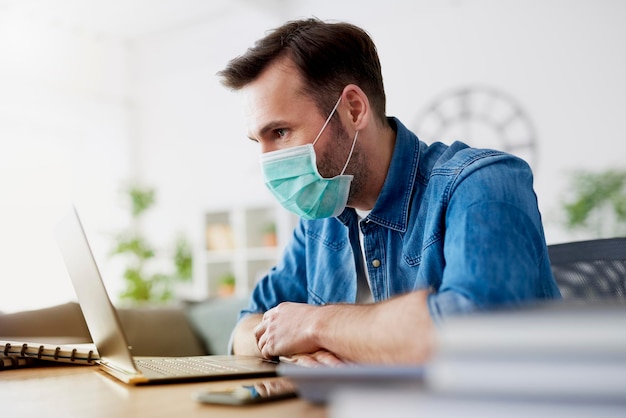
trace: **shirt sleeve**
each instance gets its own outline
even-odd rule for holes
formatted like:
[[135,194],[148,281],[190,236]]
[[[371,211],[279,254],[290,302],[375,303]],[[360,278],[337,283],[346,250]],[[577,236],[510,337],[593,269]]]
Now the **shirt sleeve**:
[[441,325],[446,317],[456,315],[469,313],[475,311],[477,308],[472,300],[454,291],[446,291],[444,292],[432,293],[429,295],[427,300],[429,312],[431,317],[436,326]]
[[539,298],[554,297],[558,294],[550,268],[541,221],[530,169],[524,161],[509,155],[501,155],[480,160],[462,170],[450,190],[448,208],[445,219],[446,225],[444,248],[445,267],[442,282],[437,293],[428,298],[429,308],[433,320],[440,323],[447,316],[515,304]]
[[271,269],[256,285],[252,293],[248,306],[242,310],[239,316],[239,320],[250,314],[263,313],[284,301],[299,302],[305,303],[307,299],[307,282],[304,258],[305,250],[305,228],[301,219],[295,230],[293,236],[276,266]]

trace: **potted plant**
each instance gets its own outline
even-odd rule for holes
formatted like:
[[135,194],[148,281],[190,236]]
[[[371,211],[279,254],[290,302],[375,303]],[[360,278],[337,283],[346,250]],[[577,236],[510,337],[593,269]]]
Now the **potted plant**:
[[610,169],[598,172],[579,170],[572,173],[568,195],[562,203],[562,207],[565,213],[565,227],[569,230],[585,231],[595,238],[605,238],[626,235],[626,170]]
[[228,297],[232,296],[235,292],[235,277],[233,273],[229,272],[224,274],[219,278],[218,285],[218,296],[223,297]]
[[273,222],[269,222],[264,225],[262,232],[263,245],[267,247],[277,247],[277,241],[276,224]]
[[132,223],[130,228],[118,234],[111,255],[116,256],[125,256],[127,264],[123,274],[126,286],[120,297],[133,302],[168,302],[174,298],[173,287],[177,282],[189,282],[192,278],[192,252],[189,244],[185,238],[179,237],[176,243],[172,261],[173,265],[172,272],[163,272],[151,270],[149,264],[155,257],[156,251],[139,230],[139,223],[142,217],[155,203],[155,190],[151,188],[145,188],[137,186],[131,186],[124,191],[130,203]]

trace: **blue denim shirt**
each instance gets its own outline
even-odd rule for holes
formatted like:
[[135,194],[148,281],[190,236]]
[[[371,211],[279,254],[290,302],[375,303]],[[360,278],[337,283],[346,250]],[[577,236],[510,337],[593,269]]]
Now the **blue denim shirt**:
[[429,311],[436,324],[449,315],[542,299],[561,298],[552,274],[530,168],[523,160],[499,151],[471,148],[458,141],[449,146],[439,143],[426,145],[396,119],[389,118],[397,133],[395,147],[387,178],[373,209],[360,225],[355,211],[348,207],[339,217],[317,220],[300,220],[281,260],[255,287],[249,306],[240,314],[262,313],[284,301],[300,302],[318,305],[355,302],[357,287],[357,269],[362,268],[358,228],[363,231],[366,262],[374,302],[420,289],[427,289],[431,292],[428,298]]

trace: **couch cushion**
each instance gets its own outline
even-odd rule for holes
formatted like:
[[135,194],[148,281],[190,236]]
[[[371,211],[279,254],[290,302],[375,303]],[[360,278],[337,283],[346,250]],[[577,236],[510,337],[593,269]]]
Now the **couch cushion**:
[[[118,308],[119,318],[129,343],[133,348],[133,356],[187,356],[207,354],[203,340],[199,339],[190,325],[183,306],[158,306]],[[43,309],[0,315],[0,339],[58,343],[68,343],[91,342],[91,338],[78,303],[72,302]]]
[[203,340],[207,350],[211,354],[228,354],[228,342],[231,334],[236,324],[240,310],[244,308],[247,304],[248,300],[244,298],[231,297],[229,298],[217,298],[209,300],[205,302],[190,304],[187,309],[187,313],[191,325],[199,337]]
[[187,318],[183,307],[177,306],[157,306],[151,307],[119,308],[118,314],[129,343],[132,347],[133,356],[191,356],[208,354],[201,339],[197,337]]
[[0,336],[2,339],[17,338],[41,337],[47,341],[51,337],[65,337],[61,343],[65,341],[75,343],[80,341],[85,342],[91,342],[91,338],[80,308],[79,304],[74,302],[71,302],[60,305],[39,309],[0,315]]

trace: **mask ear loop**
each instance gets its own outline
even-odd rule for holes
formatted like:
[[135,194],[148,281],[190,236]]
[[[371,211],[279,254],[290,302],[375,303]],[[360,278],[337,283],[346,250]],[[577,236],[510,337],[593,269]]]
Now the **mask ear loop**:
[[359,131],[357,130],[355,134],[355,135],[351,149],[347,160],[342,170],[340,175],[343,175],[349,163],[354,150],[358,135]]
[[341,100],[341,95],[332,110],[325,122],[323,126],[318,134],[312,144],[314,146],[315,144],[318,140],[334,114]]

